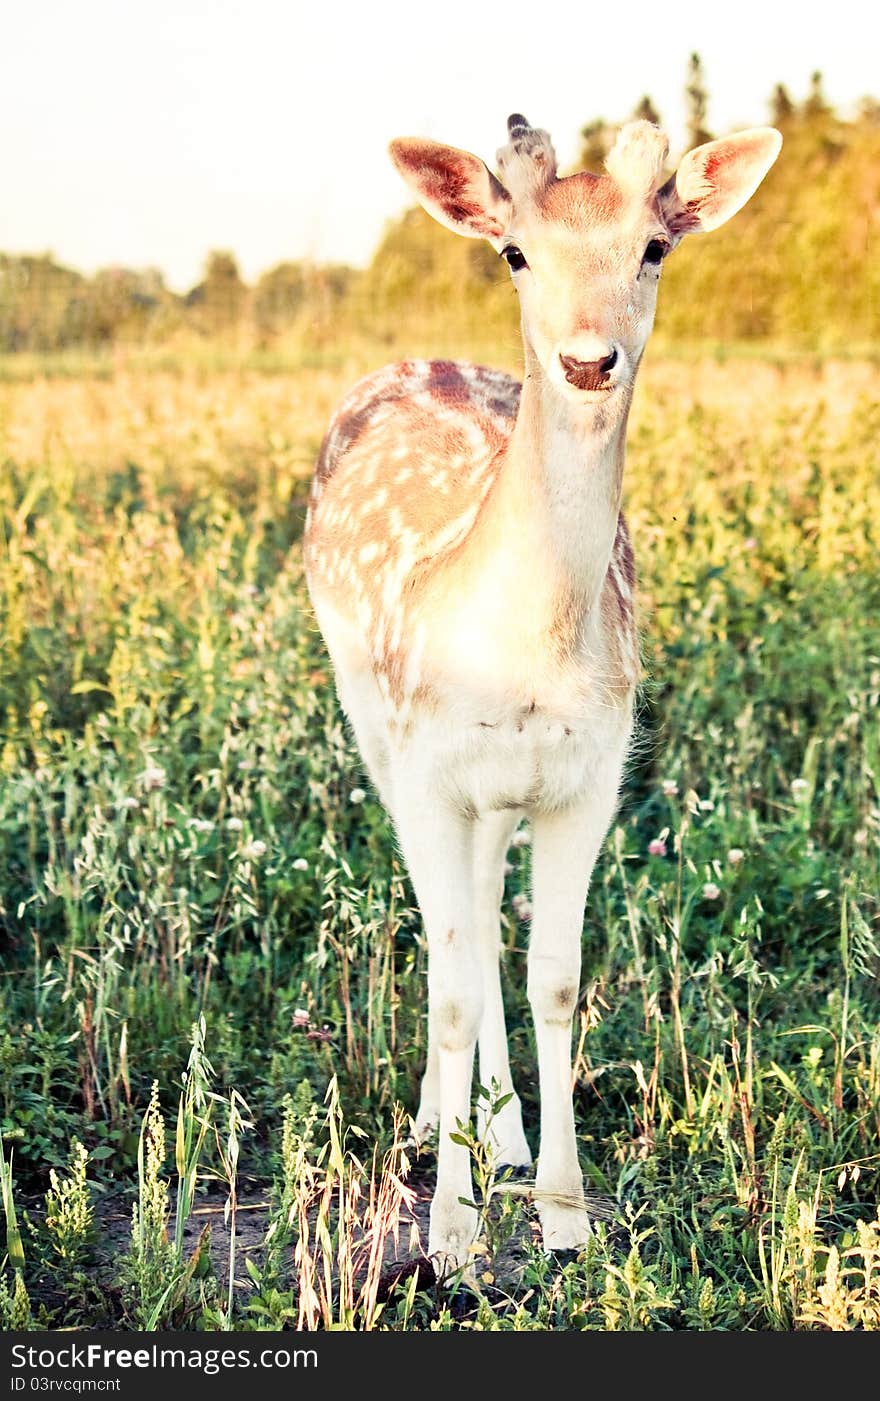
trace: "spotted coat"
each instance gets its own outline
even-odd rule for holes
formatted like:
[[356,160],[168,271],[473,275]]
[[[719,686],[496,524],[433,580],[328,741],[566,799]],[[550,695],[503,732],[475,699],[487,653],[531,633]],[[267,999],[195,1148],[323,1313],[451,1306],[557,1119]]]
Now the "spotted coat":
[[[430,700],[430,689],[411,654],[414,635],[413,620],[443,571],[460,555],[492,501],[519,406],[521,384],[511,376],[489,368],[456,362],[407,360],[361,379],[339,405],[322,443],[312,483],[305,531],[305,559],[310,590],[353,621],[362,637],[381,690],[391,711]],[[635,561],[626,521],[621,513],[601,598],[601,612],[620,675],[620,690],[630,690],[638,676],[638,659],[634,615]],[[579,616],[560,604],[560,614],[551,624],[548,644],[577,632]]]

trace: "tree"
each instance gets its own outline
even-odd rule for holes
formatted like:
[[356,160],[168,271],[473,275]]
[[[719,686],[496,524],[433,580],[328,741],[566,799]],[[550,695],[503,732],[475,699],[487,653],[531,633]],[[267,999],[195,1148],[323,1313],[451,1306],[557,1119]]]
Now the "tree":
[[865,96],[858,102],[857,115],[859,121],[871,127],[880,127],[880,101],[870,96]]
[[211,252],[206,260],[204,279],[186,296],[187,305],[197,309],[199,322],[204,330],[211,334],[231,330],[242,318],[248,294],[247,287],[241,279],[235,258],[231,253],[224,251]]
[[809,92],[803,106],[803,113],[808,118],[817,118],[830,114],[831,108],[824,95],[822,72],[816,69],[811,75]]
[[261,276],[254,291],[253,306],[254,321],[261,338],[274,335],[286,329],[293,324],[301,310],[306,297],[306,281],[302,267],[299,263],[282,262]]
[[614,138],[614,129],[602,118],[598,118],[583,127],[581,131],[581,147],[579,162],[581,168],[599,174],[603,172],[605,160],[613,144]]
[[685,90],[686,124],[689,149],[702,144],[712,139],[712,135],[706,127],[706,119],[708,104],[708,96],[702,64],[699,54],[693,51],[689,60]]
[[56,263],[50,254],[20,256],[0,254],[0,349],[7,351],[49,351],[80,342],[84,337],[81,310],[90,283],[83,275]]
[[773,91],[770,101],[772,123],[776,126],[783,126],[790,122],[795,113],[795,105],[784,84],[778,82]]
[[659,126],[661,123],[661,118],[650,96],[646,94],[644,94],[634,109],[632,119],[635,120],[645,120]]

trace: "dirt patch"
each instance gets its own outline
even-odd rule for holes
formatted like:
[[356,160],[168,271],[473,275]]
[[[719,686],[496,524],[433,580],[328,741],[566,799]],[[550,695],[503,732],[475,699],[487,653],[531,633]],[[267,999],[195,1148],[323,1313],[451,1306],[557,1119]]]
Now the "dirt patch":
[[[384,1286],[390,1288],[394,1281],[413,1272],[419,1273],[419,1285],[433,1283],[433,1271],[426,1257],[430,1207],[434,1184],[433,1167],[416,1162],[408,1182],[415,1192],[411,1213],[401,1212],[398,1249],[390,1235],[386,1243]],[[245,1296],[255,1289],[245,1264],[250,1259],[261,1270],[266,1255],[266,1234],[270,1221],[271,1203],[268,1183],[253,1182],[239,1194],[235,1222],[235,1290]],[[206,1226],[210,1227],[209,1237],[212,1266],[218,1280],[227,1285],[232,1241],[232,1219],[226,1208],[226,1192],[218,1190],[201,1193],[184,1229],[184,1255],[190,1256]],[[492,1272],[497,1284],[514,1291],[522,1278],[528,1253],[527,1244],[541,1245],[537,1215],[527,1196],[529,1173],[520,1171],[511,1178],[514,1189],[523,1191],[524,1207],[510,1236],[494,1258],[483,1257],[479,1266]],[[120,1201],[112,1201],[96,1206],[96,1223],[101,1255],[109,1261],[130,1249],[131,1213]],[[587,1207],[592,1221],[612,1223],[618,1208],[613,1199],[586,1188]],[[292,1285],[295,1273],[292,1245],[289,1251],[289,1277],[281,1282]],[[420,1249],[409,1251],[412,1225],[417,1228]]]

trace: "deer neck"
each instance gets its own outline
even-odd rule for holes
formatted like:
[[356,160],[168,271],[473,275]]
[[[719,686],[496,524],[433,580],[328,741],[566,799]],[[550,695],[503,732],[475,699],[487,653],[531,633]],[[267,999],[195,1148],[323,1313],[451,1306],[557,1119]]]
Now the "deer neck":
[[534,609],[559,607],[589,613],[598,603],[614,544],[620,508],[626,430],[632,389],[621,384],[604,404],[571,404],[553,388],[527,343],[525,376],[518,415],[498,482],[489,502],[487,526],[495,538],[496,550],[510,560],[511,589]]

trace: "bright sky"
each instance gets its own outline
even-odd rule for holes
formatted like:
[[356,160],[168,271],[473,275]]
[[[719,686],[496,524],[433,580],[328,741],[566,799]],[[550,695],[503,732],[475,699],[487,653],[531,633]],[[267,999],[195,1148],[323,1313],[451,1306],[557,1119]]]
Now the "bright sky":
[[423,6],[412,0],[149,0],[29,0],[6,11],[0,65],[0,250],[52,253],[85,272],[112,263],[160,267],[177,291],[194,284],[209,248],[230,248],[248,281],[283,258],[367,262],[387,220],[411,202],[385,156],[394,135],[423,134],[474,150],[491,164],[514,109],[551,131],[562,163],[574,161],[580,127],[595,116],[623,119],[645,91],[651,95],[677,150],[683,143],[682,90],[690,51],[702,56],[710,94],[709,126],[717,132],[767,121],[767,98],[778,80],[802,98],[813,68],[822,68],[827,96],[845,115],[866,92],[879,96],[880,11],[861,0],[783,5],[769,0],[689,0],[670,6],[655,0],[576,4],[573,0],[443,0]]

